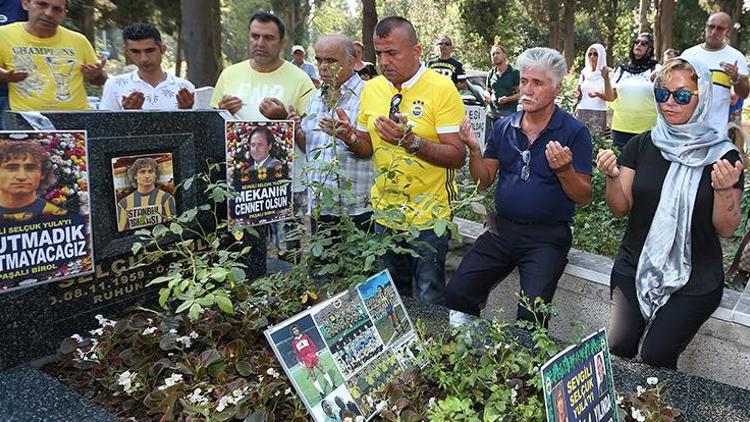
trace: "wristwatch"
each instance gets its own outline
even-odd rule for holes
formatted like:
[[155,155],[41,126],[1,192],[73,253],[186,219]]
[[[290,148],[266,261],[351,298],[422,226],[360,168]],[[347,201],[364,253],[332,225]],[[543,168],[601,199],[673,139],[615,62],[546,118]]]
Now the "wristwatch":
[[422,142],[422,140],[420,137],[414,136],[412,143],[409,146],[405,147],[406,152],[413,155],[417,153],[418,152]]

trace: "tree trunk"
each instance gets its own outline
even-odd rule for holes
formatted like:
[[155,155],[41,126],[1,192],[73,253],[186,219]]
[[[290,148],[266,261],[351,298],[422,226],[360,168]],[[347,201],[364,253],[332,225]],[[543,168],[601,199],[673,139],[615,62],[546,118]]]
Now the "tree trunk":
[[81,4],[82,11],[78,25],[80,31],[89,41],[93,45],[95,45],[95,31],[94,22],[95,0],[84,0]]
[[649,10],[650,4],[650,0],[640,0],[639,15],[640,16],[639,21],[639,28],[638,32],[641,33],[651,32],[650,25],[648,19]]
[[548,0],[549,28],[549,43],[550,47],[558,51],[562,50],[562,45],[560,25],[560,3],[556,0]]
[[618,64],[613,63],[614,54],[613,51],[616,40],[616,36],[618,8],[618,0],[606,0],[605,4],[606,4],[608,8],[606,12],[606,26],[605,30],[607,46],[606,50],[607,52],[607,62],[608,66],[614,69]]
[[175,75],[180,78],[182,73],[183,49],[183,43],[181,31],[182,29],[181,20],[177,22],[176,46],[175,57]]
[[362,13],[363,17],[362,22],[362,42],[364,45],[364,56],[363,60],[375,63],[375,54],[373,42],[374,29],[378,20],[375,0],[362,0]]
[[672,34],[675,6],[675,0],[658,0],[655,2],[657,11],[655,22],[655,58],[660,61],[664,51],[665,50],[672,47]]
[[575,0],[564,0],[564,40],[563,38],[564,56],[569,67],[572,67],[575,56],[575,48],[574,44],[575,36]]
[[221,29],[219,0],[181,0],[181,32],[185,47],[184,51],[187,63],[187,78],[197,87],[214,86],[222,68],[221,55]]

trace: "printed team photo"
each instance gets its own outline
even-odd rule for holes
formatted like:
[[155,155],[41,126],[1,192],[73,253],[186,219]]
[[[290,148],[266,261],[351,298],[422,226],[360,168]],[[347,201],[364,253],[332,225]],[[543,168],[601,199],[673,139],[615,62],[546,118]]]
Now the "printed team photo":
[[391,279],[390,275],[387,270],[375,275],[357,287],[369,314],[383,342],[387,347],[397,341],[400,337],[413,330],[411,322],[406,314],[405,309]]
[[414,367],[423,367],[428,363],[426,356],[422,353],[423,351],[420,340],[415,333],[412,332],[400,339],[399,343],[393,345],[391,348],[396,357],[398,362],[404,370],[407,370]]
[[88,170],[88,162],[86,150],[87,137],[85,131],[11,132],[0,132],[0,290],[22,287],[93,273],[93,257],[91,235]]
[[356,373],[348,382],[350,392],[353,397],[364,414],[370,414],[375,411],[379,396],[375,394],[383,389],[401,373],[402,369],[394,354],[389,351],[386,351]]
[[342,373],[347,379],[357,370],[383,351],[384,347],[371,321],[359,296],[356,292],[348,291],[335,298],[326,306],[314,314],[314,318]]
[[332,354],[322,337],[310,313],[306,312],[295,317],[266,331],[266,335],[288,376],[310,410],[319,405],[326,397],[345,382],[334,361]]
[[143,155],[119,157],[111,159],[115,198],[117,226],[118,233],[151,226],[169,221],[177,214],[176,201],[174,196],[176,183],[174,179],[173,158],[172,153],[159,153]]

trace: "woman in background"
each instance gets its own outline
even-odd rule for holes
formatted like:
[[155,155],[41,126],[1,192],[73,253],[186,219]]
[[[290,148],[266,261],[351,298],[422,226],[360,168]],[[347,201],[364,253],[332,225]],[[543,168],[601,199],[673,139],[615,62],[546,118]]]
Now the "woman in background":
[[580,99],[575,112],[575,117],[580,121],[587,125],[592,132],[603,134],[606,128],[606,120],[607,104],[605,100],[605,84],[609,86],[609,74],[605,80],[600,69],[606,67],[606,51],[603,45],[597,43],[590,46],[587,51],[585,60],[587,64],[581,72],[578,86],[576,90]]
[[[612,135],[613,145],[620,150],[634,136],[640,133],[652,129],[656,122],[656,105],[653,92],[653,77],[660,67],[659,63],[653,58],[654,50],[653,37],[646,32],[637,36],[630,51],[630,61],[617,67],[611,78],[612,84],[605,88],[605,99],[611,102],[610,106],[613,110],[612,129]],[[602,76],[606,79],[609,75],[609,68],[602,68]]]

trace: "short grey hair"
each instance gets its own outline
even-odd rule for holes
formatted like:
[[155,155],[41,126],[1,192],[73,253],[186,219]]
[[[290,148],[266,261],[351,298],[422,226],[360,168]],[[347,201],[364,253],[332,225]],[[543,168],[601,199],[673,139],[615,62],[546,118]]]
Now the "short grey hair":
[[317,41],[316,44],[323,40],[329,39],[335,41],[342,48],[346,58],[355,58],[356,54],[356,51],[354,47],[354,42],[350,38],[345,35],[338,33],[322,35]]
[[542,70],[548,73],[553,85],[560,84],[567,71],[567,65],[563,56],[557,51],[553,49],[544,47],[536,47],[524,51],[517,59],[517,68],[521,71],[528,69]]

